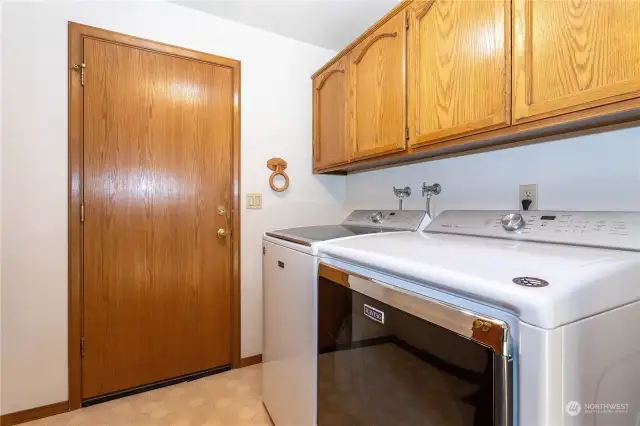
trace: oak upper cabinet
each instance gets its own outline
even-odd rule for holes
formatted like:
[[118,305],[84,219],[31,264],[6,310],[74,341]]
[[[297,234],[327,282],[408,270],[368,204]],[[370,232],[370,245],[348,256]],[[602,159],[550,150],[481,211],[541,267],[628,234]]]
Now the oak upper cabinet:
[[640,48],[638,42],[640,31],[640,0],[575,0],[569,1],[513,0],[514,33],[513,82],[513,117],[516,122],[528,121],[586,109],[640,96]]
[[510,79],[511,31],[510,0],[416,0],[409,7],[408,56],[408,122],[410,134],[410,146],[415,147],[429,145],[449,139],[508,126],[510,122]]
[[350,155],[350,149],[347,128],[347,114],[348,80],[349,76],[347,57],[343,57],[313,79],[313,170],[320,170],[348,162]]
[[406,101],[404,68],[406,41],[405,10],[401,10],[360,42],[349,52],[350,70],[349,128],[354,160],[406,150],[406,120],[405,109]]

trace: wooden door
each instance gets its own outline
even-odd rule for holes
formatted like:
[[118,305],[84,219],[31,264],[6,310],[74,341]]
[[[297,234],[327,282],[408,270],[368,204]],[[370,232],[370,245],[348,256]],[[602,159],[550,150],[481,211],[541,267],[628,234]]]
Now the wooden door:
[[84,213],[84,346],[82,395],[87,398],[230,364],[231,360],[230,240],[217,238],[218,229],[228,229],[226,217],[215,213],[218,207],[230,208],[234,109],[232,68],[86,37],[84,41]]
[[514,74],[513,117],[516,122],[533,120],[586,109],[640,96],[640,49],[638,45],[640,30],[640,0],[577,0],[567,1],[513,0],[514,38],[513,70]]
[[406,92],[405,88],[406,12],[403,10],[386,22],[356,46],[349,54],[350,66],[350,130],[354,157],[358,159],[392,153],[406,149]]
[[408,61],[408,98],[410,145],[414,147],[432,144],[462,136],[508,126],[510,122],[510,61],[511,49],[510,0],[420,0],[412,3],[410,7]]
[[313,140],[314,160],[314,171],[348,162],[350,155],[350,150],[347,131],[348,66],[348,60],[346,55],[313,80],[313,114],[314,136]]

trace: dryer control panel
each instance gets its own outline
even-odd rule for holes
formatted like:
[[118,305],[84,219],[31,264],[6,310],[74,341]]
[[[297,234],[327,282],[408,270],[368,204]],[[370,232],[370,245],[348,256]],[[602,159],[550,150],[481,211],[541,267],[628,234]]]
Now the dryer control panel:
[[561,211],[476,211],[448,210],[443,212],[434,219],[424,232],[441,233],[553,243],[634,250],[640,251],[640,212],[583,212]]
[[425,217],[426,211],[422,210],[354,210],[342,223],[342,225],[361,226],[374,227],[383,229],[398,230],[408,230],[413,231],[417,230],[420,224]]

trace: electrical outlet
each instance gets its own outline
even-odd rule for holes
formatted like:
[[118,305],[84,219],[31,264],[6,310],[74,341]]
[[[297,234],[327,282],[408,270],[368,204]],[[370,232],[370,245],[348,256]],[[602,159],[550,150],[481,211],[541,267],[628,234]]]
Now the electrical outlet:
[[519,187],[518,210],[523,210],[522,200],[530,200],[532,201],[528,209],[529,211],[534,210],[538,210],[538,193],[537,184],[530,184],[522,185],[522,183]]

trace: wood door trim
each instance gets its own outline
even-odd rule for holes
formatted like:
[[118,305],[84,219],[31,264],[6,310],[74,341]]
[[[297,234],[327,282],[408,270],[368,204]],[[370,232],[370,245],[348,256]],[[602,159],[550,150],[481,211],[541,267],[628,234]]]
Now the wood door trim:
[[68,243],[69,247],[68,324],[69,399],[67,408],[73,410],[80,408],[82,403],[82,370],[80,340],[82,333],[82,307],[83,247],[82,227],[80,219],[80,208],[83,197],[83,148],[84,142],[83,91],[79,72],[73,69],[73,65],[83,63],[83,39],[87,37],[134,47],[141,49],[232,68],[234,101],[233,110],[232,166],[230,195],[231,215],[229,220],[231,240],[231,348],[232,368],[241,367],[240,256],[240,109],[240,81],[241,65],[239,61],[215,55],[135,37],[73,22],[68,22],[68,70],[68,133],[69,184]]
[[316,90],[321,90],[324,85],[331,76],[336,73],[342,73],[346,72],[342,69],[334,69],[329,71],[328,71],[325,76],[320,82],[317,87]]
[[362,34],[343,49],[312,75],[312,78],[316,78],[340,59],[348,54],[353,49],[391,19],[415,0],[402,0],[402,2],[397,5]]
[[416,19],[418,22],[422,20],[427,14],[435,3],[435,0],[429,0],[426,5],[421,11],[416,14]]
[[262,354],[257,354],[259,355],[249,356],[251,357],[242,358],[241,363],[241,367],[243,368],[262,363]]
[[0,418],[0,425],[5,426],[11,426],[60,414],[69,411],[69,402],[66,401],[61,402],[39,407],[37,407],[21,411],[3,415]]
[[368,50],[378,41],[384,38],[394,38],[398,36],[397,31],[392,33],[382,33],[375,36],[370,40],[368,42],[360,52],[356,59],[354,60],[354,64],[359,64]]

